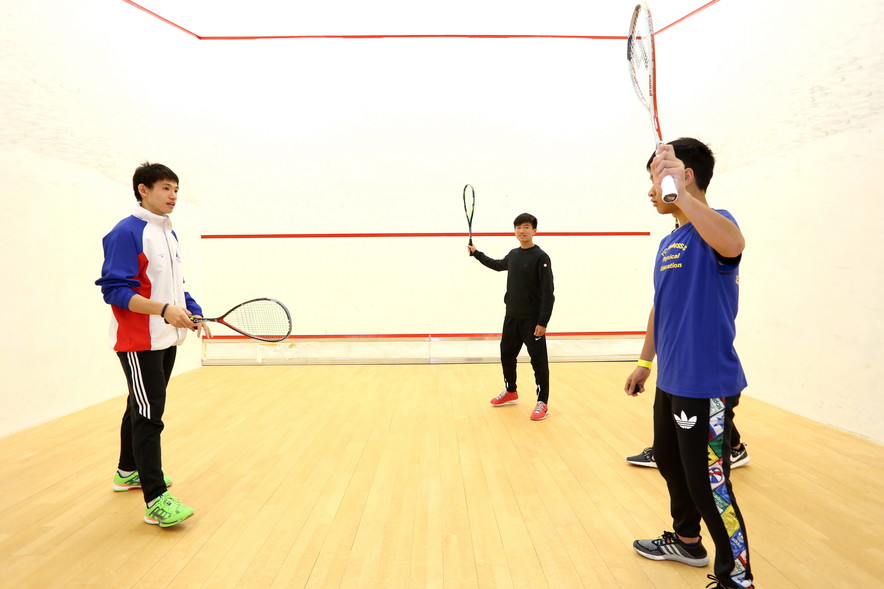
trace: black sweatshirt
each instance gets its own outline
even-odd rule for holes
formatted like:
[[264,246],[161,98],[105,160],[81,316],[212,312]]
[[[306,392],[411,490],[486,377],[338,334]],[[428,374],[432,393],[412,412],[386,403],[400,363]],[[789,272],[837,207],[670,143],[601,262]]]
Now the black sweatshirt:
[[507,290],[504,300],[506,307],[506,315],[517,319],[536,319],[538,325],[546,327],[551,317],[555,297],[550,257],[536,245],[526,249],[516,248],[512,250],[501,260],[492,259],[477,250],[474,255],[478,261],[487,267],[497,271],[508,271]]

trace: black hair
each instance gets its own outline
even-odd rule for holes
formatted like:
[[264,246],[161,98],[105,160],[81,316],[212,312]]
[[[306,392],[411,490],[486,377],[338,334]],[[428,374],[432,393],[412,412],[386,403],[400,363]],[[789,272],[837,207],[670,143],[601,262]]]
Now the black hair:
[[[715,162],[714,154],[708,146],[699,140],[691,138],[680,138],[668,143],[674,147],[676,157],[684,163],[685,168],[690,168],[693,172],[696,184],[699,189],[705,192],[712,178]],[[652,154],[647,163],[646,167],[648,171],[655,154]]]
[[179,178],[170,168],[162,164],[145,161],[136,170],[133,176],[133,190],[137,201],[141,202],[142,198],[139,192],[138,186],[143,183],[147,188],[151,188],[157,182],[163,180],[169,180],[179,184]]
[[514,227],[515,227],[524,223],[529,223],[533,226],[531,227],[536,230],[537,226],[537,218],[529,213],[522,213],[516,217],[513,223]]

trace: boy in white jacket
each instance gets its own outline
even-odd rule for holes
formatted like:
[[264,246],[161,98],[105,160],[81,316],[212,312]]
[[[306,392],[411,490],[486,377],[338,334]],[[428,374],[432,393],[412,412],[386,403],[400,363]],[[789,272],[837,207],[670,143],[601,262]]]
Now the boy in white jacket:
[[145,522],[163,527],[175,525],[193,515],[193,509],[184,505],[166,490],[172,481],[163,475],[160,444],[167,387],[173,369],[177,348],[184,340],[188,330],[211,335],[205,323],[194,325],[191,316],[202,316],[202,309],[184,288],[178,241],[168,216],[177,204],[178,176],[165,165],[146,162],[137,168],[133,177],[133,189],[138,205],[132,215],[122,220],[103,238],[104,258],[101,277],[96,282],[112,310],[110,345],[117,352],[127,379],[129,391],[126,411],[122,419],[120,459],[114,479],[114,491],[141,488],[146,502]]

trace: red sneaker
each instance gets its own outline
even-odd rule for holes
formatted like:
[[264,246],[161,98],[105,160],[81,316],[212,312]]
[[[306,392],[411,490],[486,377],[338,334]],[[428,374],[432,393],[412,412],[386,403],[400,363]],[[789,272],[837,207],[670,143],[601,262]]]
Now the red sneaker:
[[510,404],[515,404],[519,402],[519,400],[517,391],[510,392],[504,389],[499,395],[491,399],[490,402],[492,406],[500,406]]
[[531,420],[536,421],[542,420],[546,418],[548,413],[548,405],[542,402],[538,402],[534,410],[531,414]]

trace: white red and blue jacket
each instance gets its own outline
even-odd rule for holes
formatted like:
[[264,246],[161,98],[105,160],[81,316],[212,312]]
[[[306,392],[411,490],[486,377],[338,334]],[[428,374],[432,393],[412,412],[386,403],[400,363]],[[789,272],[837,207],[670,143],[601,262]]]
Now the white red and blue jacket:
[[138,205],[132,215],[122,220],[103,238],[104,258],[101,277],[95,283],[100,286],[105,302],[111,305],[110,346],[118,352],[161,350],[183,343],[188,330],[172,327],[160,316],[132,312],[128,309],[131,298],[136,294],[165,304],[185,306],[191,314],[202,315],[202,309],[184,289],[184,281],[178,241],[168,216],[154,214]]

